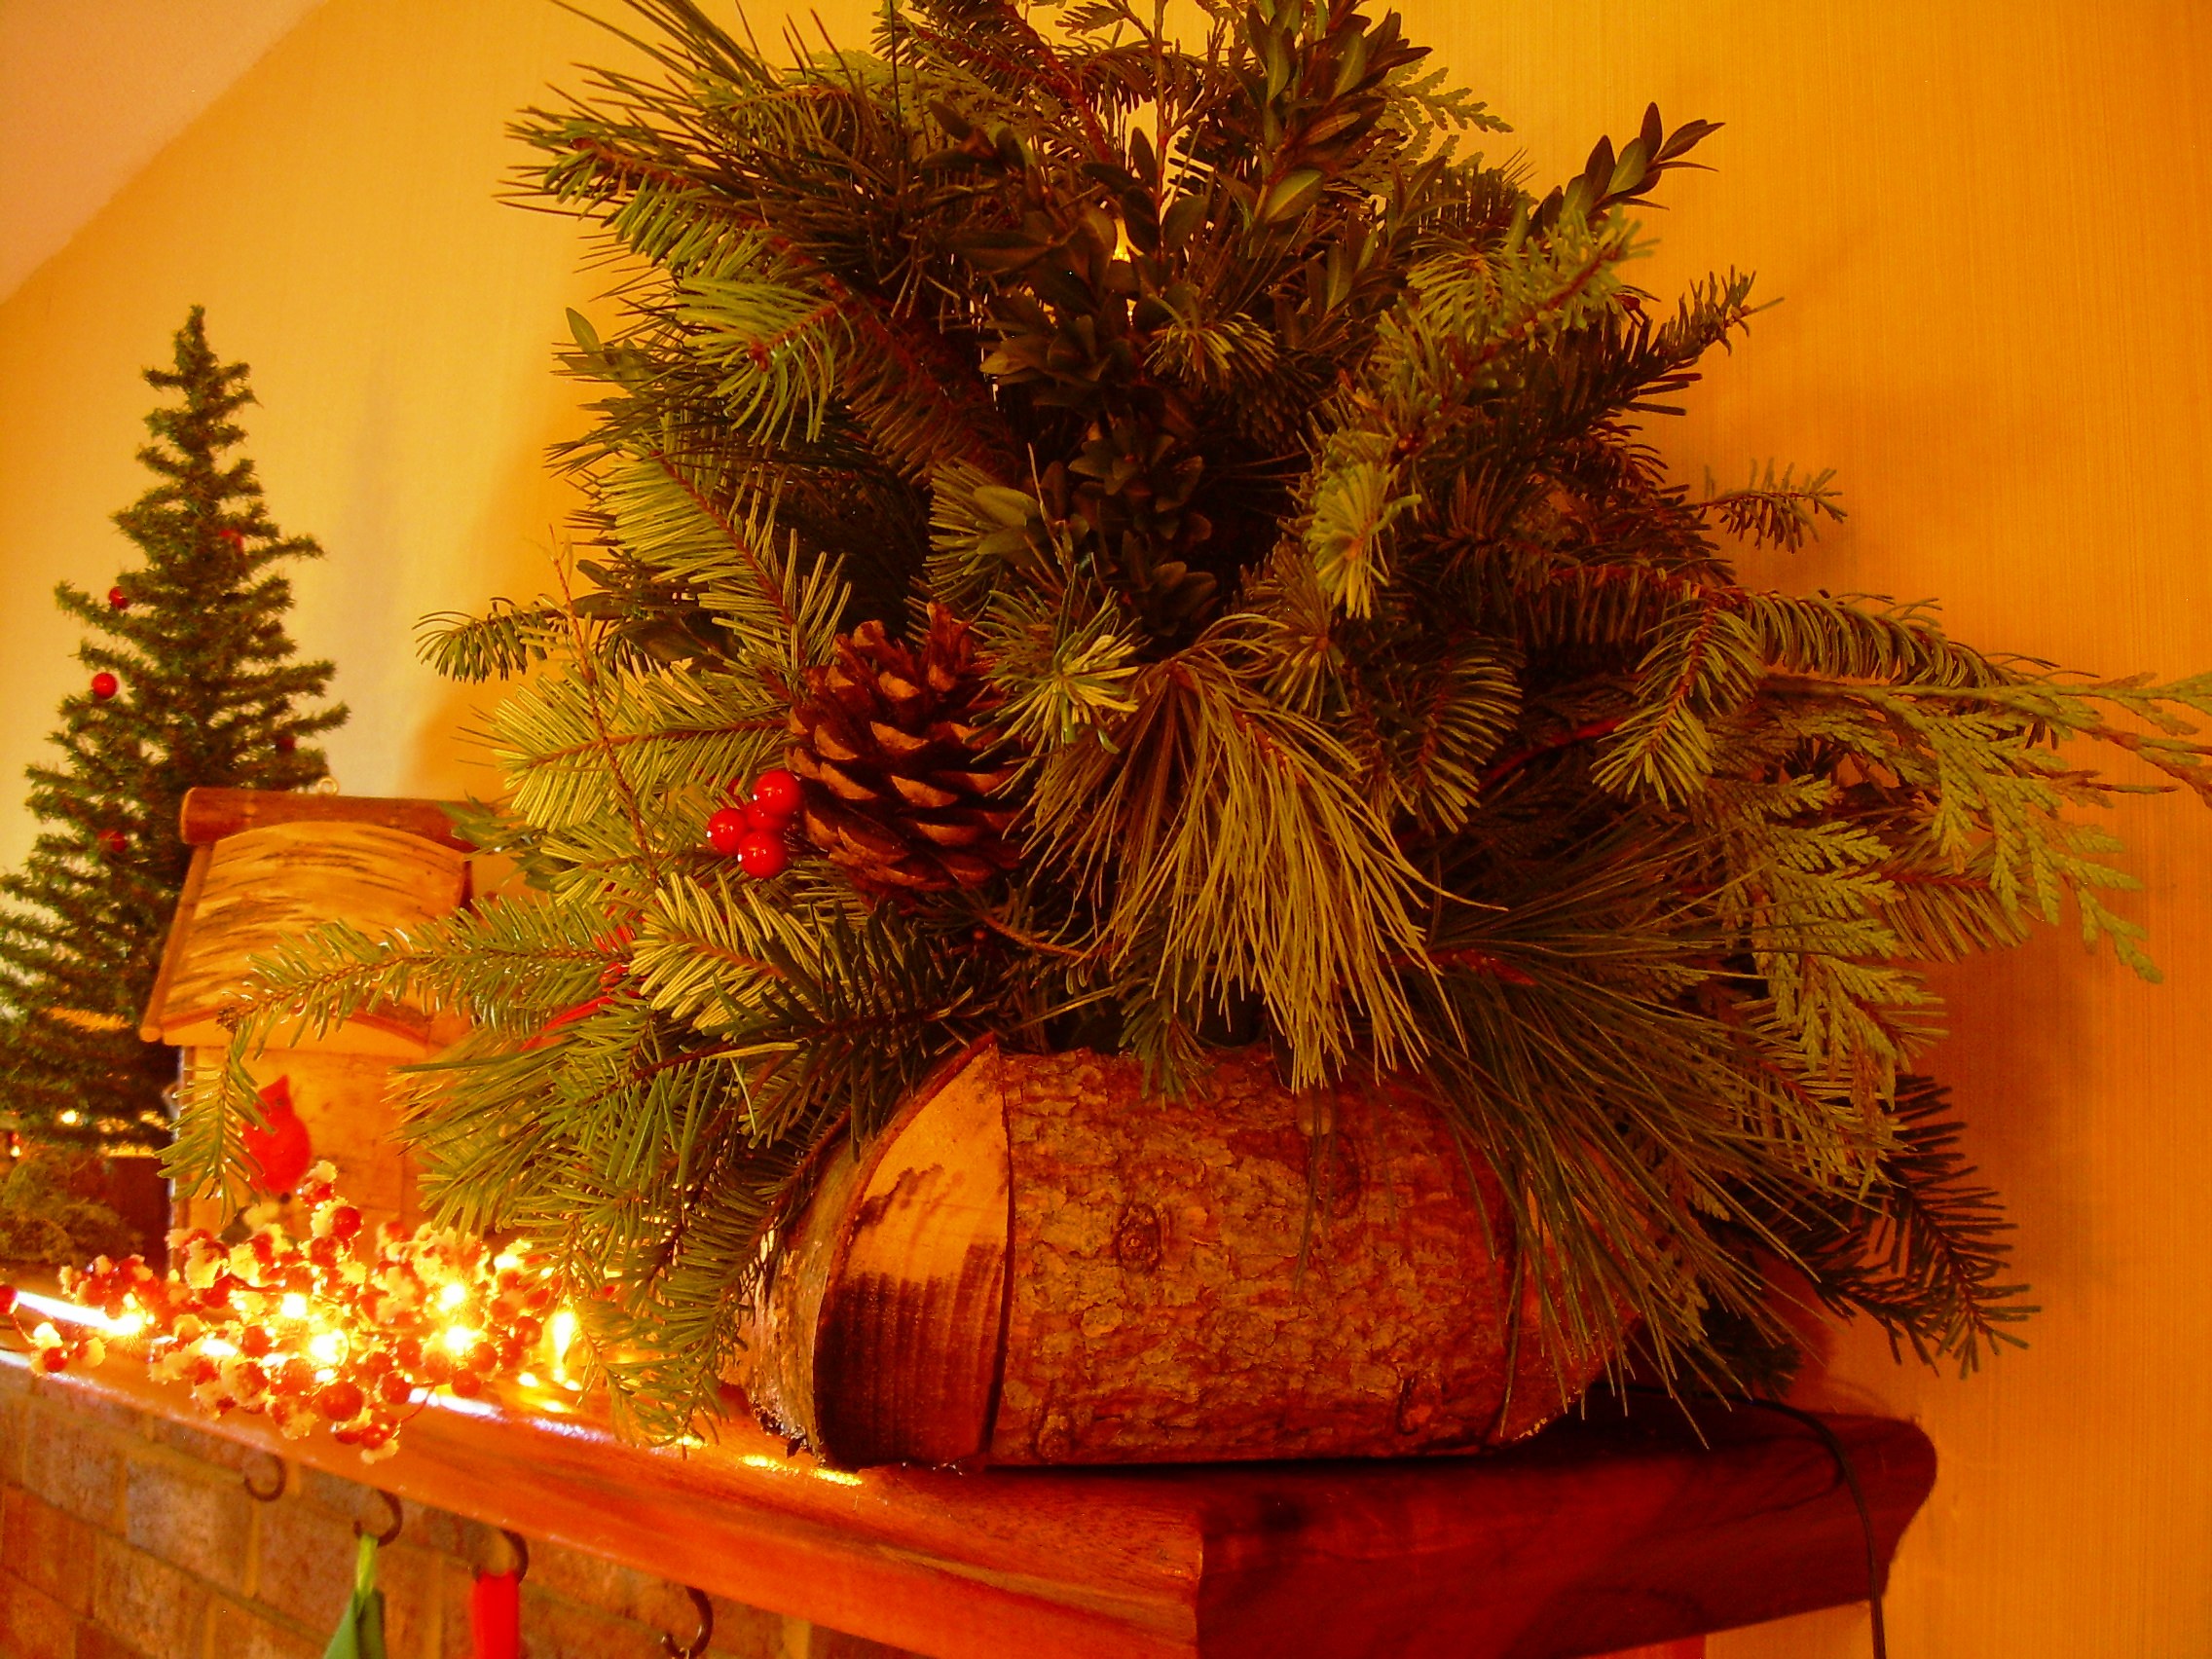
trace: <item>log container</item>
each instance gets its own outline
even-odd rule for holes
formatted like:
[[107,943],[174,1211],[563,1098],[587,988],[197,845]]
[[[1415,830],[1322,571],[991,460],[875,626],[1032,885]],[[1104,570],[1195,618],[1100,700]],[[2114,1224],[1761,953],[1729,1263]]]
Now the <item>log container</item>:
[[763,1424],[851,1468],[891,1461],[1060,1464],[1392,1456],[1492,1446],[1530,1434],[1593,1379],[1603,1355],[1569,1356],[1561,1372],[1532,1334],[1537,1287],[1512,1257],[1497,1187],[1413,1089],[1385,1084],[1293,1094],[1258,1051],[1231,1052],[1186,1099],[1148,1097],[1136,1061],[1088,1053],[1019,1055],[984,1044],[944,1069],[866,1146],[838,1153],[793,1229],[787,1255],[761,1296],[740,1381]]

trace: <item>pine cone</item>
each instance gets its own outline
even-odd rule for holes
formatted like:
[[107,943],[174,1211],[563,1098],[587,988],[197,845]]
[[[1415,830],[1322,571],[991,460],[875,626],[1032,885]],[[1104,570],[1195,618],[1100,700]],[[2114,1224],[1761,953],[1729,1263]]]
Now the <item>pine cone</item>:
[[838,641],[836,663],[806,671],[806,694],[791,712],[788,764],[801,781],[800,820],[809,838],[869,895],[935,892],[980,884],[1016,865],[1020,851],[1009,837],[1019,808],[993,796],[1015,770],[997,739],[977,722],[998,700],[980,672],[970,628],[933,603],[928,635],[920,649],[888,638],[880,622],[870,620]]

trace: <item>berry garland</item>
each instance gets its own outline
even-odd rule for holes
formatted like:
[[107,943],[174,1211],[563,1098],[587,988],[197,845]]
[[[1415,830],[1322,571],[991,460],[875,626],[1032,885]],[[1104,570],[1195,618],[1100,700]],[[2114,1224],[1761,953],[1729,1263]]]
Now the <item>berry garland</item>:
[[469,1235],[424,1225],[408,1232],[387,1223],[365,1237],[362,1214],[333,1191],[334,1167],[323,1161],[311,1170],[295,1195],[308,1209],[310,1237],[295,1241],[274,1220],[260,1219],[245,1240],[226,1246],[204,1229],[171,1235],[171,1250],[182,1269],[162,1276],[137,1256],[62,1272],[63,1295],[103,1316],[105,1332],[89,1322],[65,1335],[52,1320],[25,1331],[14,1287],[0,1286],[0,1315],[13,1315],[38,1369],[51,1374],[102,1363],[110,1342],[141,1347],[156,1381],[186,1382],[199,1408],[217,1418],[235,1410],[267,1417],[285,1438],[303,1438],[320,1424],[371,1462],[393,1454],[399,1427],[438,1391],[469,1400],[502,1378],[537,1385],[532,1365],[542,1365],[553,1385],[576,1390],[564,1362],[577,1327],[549,1272]]

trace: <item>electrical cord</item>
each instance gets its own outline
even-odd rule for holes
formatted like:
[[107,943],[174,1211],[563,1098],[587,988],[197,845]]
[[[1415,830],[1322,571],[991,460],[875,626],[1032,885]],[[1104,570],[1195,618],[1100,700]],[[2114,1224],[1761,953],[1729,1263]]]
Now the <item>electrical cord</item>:
[[1873,1659],[1888,1659],[1879,1551],[1869,1506],[1850,1454],[1832,1428],[1817,1415],[1780,1402],[1739,1395],[1741,1403],[1783,1415],[1807,1426],[1822,1440],[1832,1457],[1852,1496],[1861,1523],[1864,1551]]
[[[1788,1418],[1812,1431],[1831,1456],[1855,1505],[1861,1525],[1863,1543],[1873,1659],[1888,1659],[1879,1548],[1870,1510],[1851,1454],[1833,1429],[1816,1414],[1781,1402],[1739,1394],[1711,1395],[1729,1404],[1755,1408]],[[1656,1394],[1679,1406],[1686,1404],[1664,1388],[1631,1383],[1624,1391]]]

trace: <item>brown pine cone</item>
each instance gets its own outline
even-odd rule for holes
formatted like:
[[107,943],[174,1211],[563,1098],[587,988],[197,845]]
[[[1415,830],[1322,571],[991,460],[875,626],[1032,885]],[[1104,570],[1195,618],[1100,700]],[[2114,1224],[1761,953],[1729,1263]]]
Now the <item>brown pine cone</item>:
[[801,779],[800,820],[810,840],[870,895],[934,892],[981,884],[1017,864],[1020,850],[1010,837],[1019,807],[994,795],[1016,769],[1000,741],[978,723],[998,699],[979,669],[970,627],[933,603],[928,635],[918,651],[871,620],[838,641],[835,663],[805,671],[805,694],[791,712],[788,767]]

